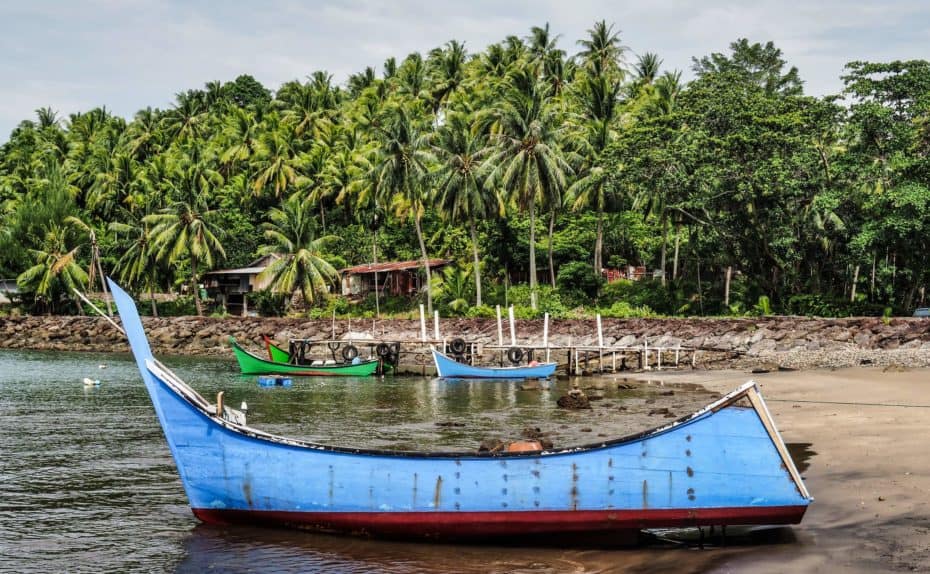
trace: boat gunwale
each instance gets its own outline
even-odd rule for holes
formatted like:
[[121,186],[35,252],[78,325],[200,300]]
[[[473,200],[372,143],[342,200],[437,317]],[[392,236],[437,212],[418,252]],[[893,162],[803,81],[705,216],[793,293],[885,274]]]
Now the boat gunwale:
[[[563,456],[609,448],[661,435],[697,421],[735,403],[753,391],[759,392],[755,381],[749,381],[721,398],[692,413],[660,426],[610,440],[573,446],[557,449],[515,452],[499,451],[421,451],[347,447],[323,444],[277,435],[246,425],[240,425],[226,419],[211,411],[213,407],[186,383],[155,359],[146,359],[146,366],[153,377],[193,407],[195,411],[208,420],[233,432],[255,439],[298,448],[345,454],[375,456],[422,458],[480,459]],[[185,385],[194,396],[184,390],[175,387]],[[169,382],[172,378],[176,379],[180,384]],[[745,408],[759,412],[751,405]]]

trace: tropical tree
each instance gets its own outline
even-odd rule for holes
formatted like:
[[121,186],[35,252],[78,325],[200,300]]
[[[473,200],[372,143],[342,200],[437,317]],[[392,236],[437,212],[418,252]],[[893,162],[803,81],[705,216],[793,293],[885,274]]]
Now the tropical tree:
[[584,67],[598,75],[609,73],[620,73],[626,47],[621,45],[619,31],[614,32],[614,24],[607,25],[605,20],[595,22],[594,27],[588,30],[588,38],[579,40],[578,44],[584,48],[576,55],[582,62]]
[[48,227],[40,245],[28,251],[35,263],[17,277],[17,283],[21,289],[34,294],[37,299],[44,299],[47,303],[49,312],[55,311],[56,302],[62,297],[73,298],[73,289],[82,290],[88,279],[87,274],[79,264],[77,258],[80,245],[74,226],[65,224],[53,224]]
[[324,257],[324,248],[339,238],[333,235],[316,237],[312,200],[295,193],[277,207],[271,209],[268,214],[269,221],[263,224],[264,237],[271,242],[258,249],[261,255],[275,254],[279,256],[259,276],[259,280],[268,280],[270,290],[290,295],[299,290],[304,301],[308,306],[313,304],[327,293],[327,285],[335,284],[338,278],[338,272]]
[[156,250],[153,245],[154,241],[151,223],[146,222],[140,217],[135,218],[130,214],[126,214],[129,222],[111,222],[107,228],[118,236],[124,236],[129,242],[117,261],[114,271],[117,275],[121,283],[148,291],[153,316],[158,317],[158,311],[154,293],[155,289],[158,284],[158,275],[160,268]]
[[198,315],[204,315],[198,285],[199,274],[203,267],[212,268],[217,257],[225,258],[225,251],[219,238],[223,235],[223,231],[215,222],[219,212],[208,208],[204,195],[195,193],[189,195],[186,200],[178,200],[159,212],[145,216],[141,221],[151,226],[152,247],[156,252],[157,259],[175,267],[185,261],[189,262],[191,271],[190,282],[191,293],[194,297]]
[[512,203],[529,214],[529,251],[531,307],[537,309],[537,280],[535,250],[536,205],[543,200],[553,204],[555,198],[560,198],[566,186],[566,173],[571,171],[558,144],[558,127],[556,109],[549,97],[551,86],[543,80],[537,79],[531,71],[525,67],[513,73],[501,102],[491,112],[491,137],[494,147],[487,160],[490,181],[501,186]]
[[426,188],[429,166],[433,158],[428,149],[428,134],[419,129],[415,120],[403,105],[398,105],[389,111],[382,127],[378,127],[378,135],[381,145],[378,156],[373,163],[374,178],[378,195],[383,199],[382,204],[394,205],[398,216],[409,214],[413,219],[425,271],[428,312],[432,315],[431,275],[426,247],[423,236],[422,221],[428,192]]
[[482,305],[482,298],[479,247],[475,221],[503,215],[504,205],[499,195],[491,188],[485,186],[482,168],[482,162],[491,150],[471,126],[467,114],[453,113],[448,116],[445,124],[436,132],[433,144],[439,165],[434,175],[437,207],[446,218],[455,223],[466,223],[469,227],[473,250],[476,302],[477,307]]

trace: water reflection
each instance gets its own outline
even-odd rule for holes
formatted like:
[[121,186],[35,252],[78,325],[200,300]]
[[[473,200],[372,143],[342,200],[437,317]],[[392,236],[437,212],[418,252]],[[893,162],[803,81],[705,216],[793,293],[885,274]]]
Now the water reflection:
[[[588,537],[566,550],[567,540],[532,540],[515,547],[434,545],[372,541],[296,532],[235,527],[227,529],[199,525],[190,512],[176,470],[133,360],[124,355],[0,351],[0,434],[3,438],[0,460],[0,571],[26,572],[93,571],[370,572],[520,572],[701,570],[718,557],[696,557],[659,546],[622,551],[604,550],[602,542]],[[570,388],[571,380],[552,380],[540,390],[526,390],[520,381],[454,381],[420,378],[295,378],[293,388],[260,388],[253,377],[240,377],[232,360],[168,358],[164,361],[208,399],[225,390],[227,405],[248,404],[249,424],[273,433],[342,446],[473,451],[486,438],[517,439],[525,427],[539,427],[558,446],[596,442],[599,436],[620,436],[667,422],[649,414],[661,400],[678,417],[708,402],[707,391],[663,388],[618,388],[619,379],[586,380],[602,398],[585,411],[555,409],[555,400]],[[100,387],[84,388],[84,376],[102,380]]]

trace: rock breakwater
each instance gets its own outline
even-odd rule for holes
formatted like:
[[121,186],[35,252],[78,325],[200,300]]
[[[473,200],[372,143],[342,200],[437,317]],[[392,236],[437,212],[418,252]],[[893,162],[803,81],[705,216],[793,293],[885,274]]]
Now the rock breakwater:
[[[858,318],[826,319],[799,317],[767,317],[759,318],[724,318],[604,319],[604,346],[635,346],[647,341],[650,347],[681,347],[701,349],[707,361],[698,360],[699,366],[716,367],[773,363],[783,367],[801,368],[853,366],[858,364],[930,366],[930,320],[906,318]],[[284,344],[291,337],[323,341],[333,337],[333,323],[328,320],[309,320],[290,318],[245,318],[174,317],[168,318],[143,318],[154,352],[164,354],[230,357],[227,341],[231,335],[246,346],[261,348],[264,335]],[[129,351],[123,337],[102,318],[67,316],[27,316],[0,318],[0,348],[76,351]],[[420,323],[414,320],[336,320],[335,337],[341,339],[372,335],[376,338],[409,341],[420,339]],[[497,344],[497,324],[493,319],[444,319],[441,323],[441,336],[488,344]],[[594,320],[560,320],[550,323],[550,345],[595,345],[598,339]],[[518,345],[542,344],[543,326],[541,319],[517,322]],[[510,338],[505,324],[505,341]]]

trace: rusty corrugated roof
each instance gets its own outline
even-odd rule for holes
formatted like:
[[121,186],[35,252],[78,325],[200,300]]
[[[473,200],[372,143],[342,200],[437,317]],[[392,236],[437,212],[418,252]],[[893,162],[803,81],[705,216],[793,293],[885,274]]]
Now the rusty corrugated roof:
[[[364,274],[378,272],[385,272],[412,269],[422,266],[422,260],[417,260],[379,263],[377,264],[364,264],[346,268],[340,271],[345,274]],[[450,260],[440,259],[431,259],[427,261],[430,268],[439,267],[450,263]]]

